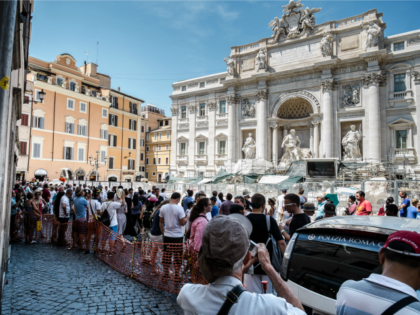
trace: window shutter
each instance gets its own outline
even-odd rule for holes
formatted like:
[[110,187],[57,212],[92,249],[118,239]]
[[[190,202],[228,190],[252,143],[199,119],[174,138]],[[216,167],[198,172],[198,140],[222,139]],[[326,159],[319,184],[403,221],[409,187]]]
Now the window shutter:
[[40,144],[36,143],[34,143],[33,149],[34,147],[33,157],[39,158],[40,156]]
[[114,97],[115,101],[115,108],[118,109],[118,97]]
[[83,148],[79,148],[78,159],[79,161],[83,161],[84,159],[84,150]]
[[105,160],[105,154],[106,152],[105,151],[101,151],[101,162],[104,162]]
[[119,116],[115,115],[115,126],[118,126],[118,117]]
[[82,134],[81,127],[83,126],[79,125],[78,126],[78,134],[81,135]]
[[136,149],[136,139],[133,139],[134,148],[132,149]]
[[40,128],[43,129],[44,129],[44,118],[40,118]]
[[63,159],[67,160],[66,159],[66,147],[64,147],[64,152]]
[[111,119],[112,115],[110,113],[109,118],[109,125],[111,125]]
[[104,138],[107,139],[108,137],[108,131],[106,130],[104,130],[105,135]]
[[71,160],[74,160],[74,149],[72,148],[70,148],[71,156]]
[[138,121],[134,120],[134,130],[137,130],[137,122]]
[[108,138],[108,145],[111,146],[111,135],[109,135]]
[[74,133],[74,123],[71,123],[70,126],[70,130],[73,135]]
[[115,143],[114,144],[115,148],[117,145],[117,137],[115,134],[114,139]]
[[131,114],[132,112],[132,104],[133,103],[129,102],[129,108]]
[[32,127],[35,127],[35,122],[36,116],[31,117],[33,118],[32,121]]

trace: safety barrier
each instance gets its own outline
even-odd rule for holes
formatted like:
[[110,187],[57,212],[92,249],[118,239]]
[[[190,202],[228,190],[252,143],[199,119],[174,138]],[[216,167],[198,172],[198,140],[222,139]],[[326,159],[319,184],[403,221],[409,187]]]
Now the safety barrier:
[[[130,242],[99,222],[91,218],[87,224],[86,240],[81,250],[94,251],[97,257],[115,270],[142,283],[163,291],[174,294],[178,294],[183,285],[187,283],[194,283],[207,284],[199,269],[197,253],[189,251],[185,244],[173,244],[153,242],[148,240]],[[34,217],[32,213],[18,211],[15,222],[19,238],[25,239],[26,235],[32,232],[32,239],[44,243],[54,243],[65,246],[72,247],[73,241],[73,221],[66,223],[61,223],[54,219],[54,215],[43,215],[41,219]],[[39,221],[43,222],[40,231],[36,229]]]

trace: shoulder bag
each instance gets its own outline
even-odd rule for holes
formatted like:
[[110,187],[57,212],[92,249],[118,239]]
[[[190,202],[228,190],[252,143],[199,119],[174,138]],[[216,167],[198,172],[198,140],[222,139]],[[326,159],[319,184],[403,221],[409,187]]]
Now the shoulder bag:
[[227,293],[226,300],[217,314],[218,315],[227,315],[234,304],[237,303],[239,298],[242,293],[246,291],[243,287],[242,285],[236,285],[232,290]]
[[383,312],[382,315],[392,315],[398,312],[402,309],[414,302],[419,302],[417,299],[412,296],[408,296],[398,301]]
[[92,217],[96,220],[98,220],[98,218],[96,214],[92,209],[91,202],[93,200],[89,200],[89,203],[88,201],[90,209]]
[[268,238],[266,244],[267,249],[269,247],[269,243],[271,242],[272,250],[271,264],[277,272],[280,272],[281,268],[282,260],[282,254],[276,240],[275,239],[272,235],[270,231],[271,226],[270,217],[271,216],[266,216],[266,221],[268,232]]
[[105,226],[109,227],[113,217],[111,219],[108,212],[109,205],[110,207],[111,202],[110,201],[107,207],[103,213],[101,217],[100,222],[104,224]]

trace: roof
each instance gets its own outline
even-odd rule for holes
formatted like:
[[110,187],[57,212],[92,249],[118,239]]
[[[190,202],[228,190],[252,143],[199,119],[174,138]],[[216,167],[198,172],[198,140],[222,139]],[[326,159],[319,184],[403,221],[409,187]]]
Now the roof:
[[[346,229],[367,231],[371,228],[386,230],[391,230],[390,232],[401,230],[413,231],[417,232],[420,228],[420,220],[398,217],[376,216],[336,216],[316,221],[307,225],[299,230],[323,228],[324,229]],[[383,232],[388,234],[385,230]]]
[[143,103],[146,101],[143,100],[135,97],[121,92],[117,90],[112,89],[108,89],[111,91],[128,97],[139,101]]

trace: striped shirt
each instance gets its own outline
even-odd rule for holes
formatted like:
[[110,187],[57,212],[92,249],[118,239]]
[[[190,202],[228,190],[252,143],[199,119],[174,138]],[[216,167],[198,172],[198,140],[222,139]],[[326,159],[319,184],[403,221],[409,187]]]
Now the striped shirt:
[[[413,288],[397,280],[381,275],[371,273],[370,277],[359,281],[350,280],[343,283],[337,295],[336,308],[336,315],[380,315],[393,304],[410,295],[417,298],[417,295]],[[420,315],[420,302],[417,301],[407,306],[395,314],[399,315]]]

